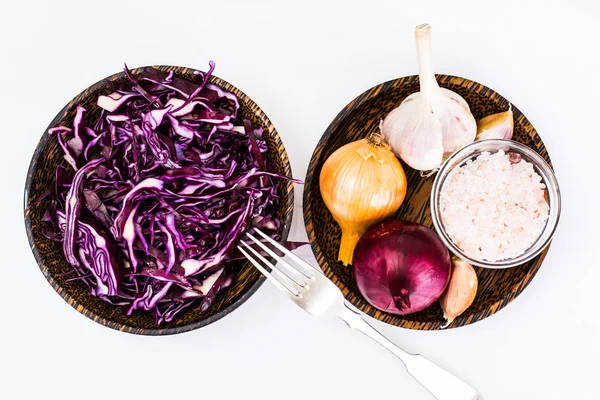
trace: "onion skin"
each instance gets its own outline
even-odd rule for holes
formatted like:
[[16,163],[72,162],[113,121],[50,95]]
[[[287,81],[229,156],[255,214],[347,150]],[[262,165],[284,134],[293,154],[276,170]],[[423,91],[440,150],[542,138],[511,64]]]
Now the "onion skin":
[[451,258],[447,249],[436,234],[427,227],[413,222],[398,220],[387,220],[372,226],[360,239],[355,249],[353,266],[355,279],[359,290],[365,299],[377,309],[394,314],[403,315],[411,314],[423,310],[439,299],[447,287],[450,277]]
[[392,216],[398,209],[405,198],[407,187],[407,180],[402,166],[378,133],[373,133],[368,138],[349,143],[341,147],[331,154],[324,164],[319,177],[320,190],[323,201],[342,230],[342,234],[338,258],[345,265],[351,264],[355,246],[359,239],[372,224]]

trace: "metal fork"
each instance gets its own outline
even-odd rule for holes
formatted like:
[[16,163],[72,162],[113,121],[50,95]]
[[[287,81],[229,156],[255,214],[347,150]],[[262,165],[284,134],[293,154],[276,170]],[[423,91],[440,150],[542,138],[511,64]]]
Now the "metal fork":
[[258,251],[242,240],[237,247],[251,263],[291,300],[311,315],[318,316],[337,317],[343,320],[348,326],[361,332],[377,342],[399,358],[404,364],[409,374],[420,383],[439,400],[483,400],[482,396],[472,387],[420,355],[408,353],[393,343],[364,320],[360,314],[349,308],[340,289],[319,270],[313,267],[259,230],[254,230],[268,243],[291,259],[296,265],[290,264],[277,254],[263,242],[250,233],[246,234],[249,239],[267,254],[277,261],[276,265],[269,261]]

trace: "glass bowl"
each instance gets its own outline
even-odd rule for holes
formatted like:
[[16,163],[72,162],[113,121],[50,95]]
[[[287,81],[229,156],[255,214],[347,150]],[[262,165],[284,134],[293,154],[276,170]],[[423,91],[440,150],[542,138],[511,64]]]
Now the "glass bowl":
[[[464,147],[449,157],[438,172],[434,181],[430,201],[431,214],[434,226],[441,239],[451,252],[470,263],[481,267],[497,269],[514,267],[523,264],[536,256],[549,244],[555,231],[561,213],[561,203],[559,187],[552,169],[535,151],[520,143],[511,140],[489,139],[474,142]],[[466,255],[452,240],[447,233],[443,223],[439,205],[442,188],[453,169],[463,166],[467,161],[475,158],[483,152],[495,153],[500,150],[518,153],[524,161],[531,163],[535,171],[542,177],[542,182],[546,187],[549,210],[549,216],[543,231],[534,243],[523,253],[517,257],[496,261],[491,261],[475,259]]]

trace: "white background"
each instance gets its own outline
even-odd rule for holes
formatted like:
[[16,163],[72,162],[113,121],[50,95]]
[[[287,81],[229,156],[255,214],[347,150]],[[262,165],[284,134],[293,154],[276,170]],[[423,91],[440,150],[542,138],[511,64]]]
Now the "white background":
[[[42,398],[49,399],[241,399],[430,399],[429,394],[406,374],[399,361],[339,321],[311,318],[266,284],[234,313],[210,326],[190,333],[167,337],[141,337],[113,331],[82,317],[55,293],[38,269],[28,247],[22,217],[22,191],[29,161],[39,137],[57,112],[81,90],[127,65],[171,64],[205,69],[210,58],[217,62],[216,74],[238,86],[257,102],[275,124],[287,148],[296,177],[303,178],[314,147],[331,120],[354,96],[383,81],[416,73],[413,28],[424,21],[432,24],[435,71],[469,78],[489,86],[513,102],[533,122],[549,150],[561,186],[564,206],[558,231],[542,269],[521,296],[496,315],[468,327],[440,332],[409,331],[374,322],[376,326],[405,349],[426,355],[478,388],[488,400],[521,399],[599,399],[600,312],[597,306],[600,280],[598,192],[600,7],[596,1],[438,1],[275,2],[225,1],[25,1],[0,3],[0,107],[2,138],[2,205],[0,300],[0,399]],[[298,186],[293,240],[305,238],[301,215],[301,190]]]

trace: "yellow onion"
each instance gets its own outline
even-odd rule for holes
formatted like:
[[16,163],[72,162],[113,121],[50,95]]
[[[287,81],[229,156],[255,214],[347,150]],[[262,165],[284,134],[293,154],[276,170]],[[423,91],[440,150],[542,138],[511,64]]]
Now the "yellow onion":
[[336,150],[325,162],[320,174],[320,189],[323,200],[342,230],[342,235],[338,258],[345,265],[351,264],[355,246],[359,239],[371,225],[393,215],[400,206],[406,194],[407,181],[403,168],[398,160],[391,151],[389,145],[383,142],[380,133],[373,133],[368,138],[349,143]]

